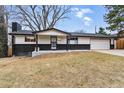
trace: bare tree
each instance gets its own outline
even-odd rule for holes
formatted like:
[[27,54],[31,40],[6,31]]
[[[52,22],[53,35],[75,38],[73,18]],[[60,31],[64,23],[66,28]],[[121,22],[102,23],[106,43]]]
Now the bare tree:
[[30,28],[33,31],[39,31],[45,29],[53,28],[60,20],[68,18],[67,13],[71,12],[70,11],[71,6],[70,8],[70,6],[65,6],[49,5],[43,5],[39,6],[35,5],[22,6],[18,5],[20,6],[15,6],[13,10],[14,11],[11,11],[14,16],[14,19],[18,20],[20,23],[26,27]]

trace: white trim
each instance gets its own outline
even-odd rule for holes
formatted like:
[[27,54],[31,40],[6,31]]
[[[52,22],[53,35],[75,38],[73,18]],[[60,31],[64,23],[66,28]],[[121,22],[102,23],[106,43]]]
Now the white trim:
[[57,36],[67,36],[67,34],[60,32],[56,30],[49,30],[45,31],[36,33],[38,35],[44,35]]

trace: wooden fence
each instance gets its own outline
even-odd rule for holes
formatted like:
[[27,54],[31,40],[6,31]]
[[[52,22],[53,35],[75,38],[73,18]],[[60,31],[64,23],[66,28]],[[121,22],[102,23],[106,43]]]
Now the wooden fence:
[[119,49],[124,49],[124,39],[118,39],[116,43],[116,48]]

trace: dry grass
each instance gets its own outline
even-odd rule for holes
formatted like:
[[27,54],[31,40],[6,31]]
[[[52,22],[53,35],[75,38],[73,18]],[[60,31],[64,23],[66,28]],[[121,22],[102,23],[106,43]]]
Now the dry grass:
[[32,58],[29,57],[25,58],[18,58],[20,57],[14,58],[0,59],[0,61],[2,61],[3,60],[7,62],[2,62],[0,64],[0,87],[124,87],[124,57],[113,56],[111,55],[93,52],[76,52],[74,53],[52,54],[45,55]]

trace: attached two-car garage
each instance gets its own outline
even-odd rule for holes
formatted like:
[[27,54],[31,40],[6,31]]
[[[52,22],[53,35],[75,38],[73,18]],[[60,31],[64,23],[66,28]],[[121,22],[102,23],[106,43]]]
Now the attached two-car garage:
[[108,39],[91,39],[91,49],[110,49],[110,40]]
[[[87,45],[87,48],[86,49],[96,50],[99,49],[114,49],[114,38],[102,37],[78,37],[78,42],[77,46],[80,45],[85,46],[83,45]],[[88,48],[88,46],[89,46],[89,47]],[[82,48],[83,50],[83,47]],[[80,47],[80,49],[81,49],[81,48]]]

